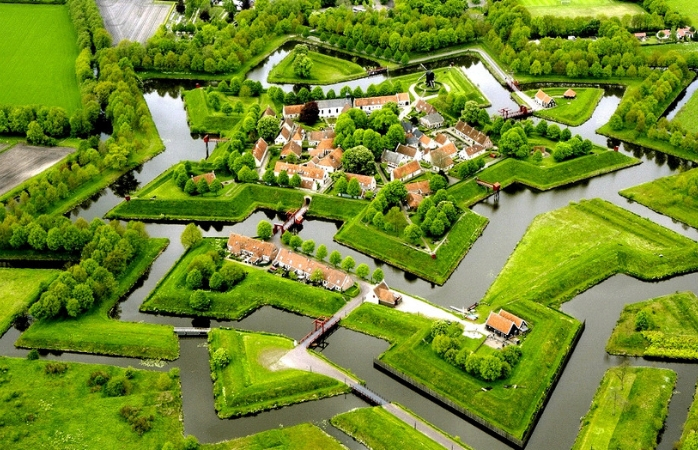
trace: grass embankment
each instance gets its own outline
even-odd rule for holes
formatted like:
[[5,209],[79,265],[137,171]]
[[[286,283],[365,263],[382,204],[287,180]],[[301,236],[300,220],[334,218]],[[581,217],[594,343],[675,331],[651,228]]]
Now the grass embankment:
[[[0,397],[3,402],[0,438],[4,448],[21,449],[53,448],[70,449],[96,448],[113,449],[133,449],[160,448],[163,442],[182,435],[180,386],[178,377],[171,377],[166,373],[120,368],[115,366],[6,358],[0,358]],[[130,386],[130,390],[125,396],[109,397],[98,386],[96,390],[88,385],[92,374],[99,371],[109,376],[110,380],[125,379]],[[138,418],[153,415],[152,428],[140,436],[119,412],[125,406],[139,408]],[[48,374],[46,366],[65,365],[65,373]],[[132,378],[126,379],[127,370],[132,373]]]
[[695,91],[686,104],[679,110],[674,119],[681,124],[682,128],[689,132],[694,133],[698,133],[698,96]]
[[360,408],[336,416],[331,419],[331,424],[344,432],[359,442],[374,450],[410,449],[443,450],[442,446],[380,407]]
[[698,196],[696,192],[698,188],[698,168],[689,171],[666,177],[620,191],[620,195],[637,202],[655,211],[687,224],[698,229]]
[[[459,67],[451,67],[449,68],[441,68],[433,70],[436,81],[448,85],[450,88],[449,94],[459,93],[464,94],[467,100],[476,101],[482,108],[490,105],[489,101],[481,91],[467,77]],[[410,85],[417,83],[420,78],[423,77],[423,72],[403,75],[392,78],[392,82],[401,82],[403,86],[404,91],[407,91]],[[441,110],[449,108],[441,102],[438,98],[428,101]]]
[[464,213],[452,227],[444,241],[435,252],[436,257],[432,258],[430,251],[417,249],[406,244],[402,238],[382,232],[371,226],[362,223],[363,213],[344,224],[334,238],[337,242],[360,251],[427,280],[441,285],[445,283],[470,248],[481,234],[488,222],[486,218],[466,209]]
[[248,436],[214,444],[203,444],[199,447],[206,450],[265,450],[269,449],[288,450],[342,450],[346,448],[335,439],[313,424],[305,423],[290,427],[283,427],[266,431]]
[[[214,381],[215,406],[220,418],[225,418],[251,414],[288,405],[341,394],[351,391],[349,386],[332,378],[322,375],[295,369],[288,369],[279,363],[279,359],[295,345],[291,339],[282,336],[238,331],[218,328],[211,331],[209,335],[209,350],[212,360],[212,377]],[[219,349],[223,349],[230,356],[230,363],[222,368],[214,364],[214,356]]]
[[[355,330],[385,339],[393,345],[379,359],[412,379],[424,385],[498,428],[520,439],[525,438],[535,422],[535,418],[550,390],[554,379],[571,347],[573,340],[581,325],[574,319],[536,303],[524,301],[507,304],[507,310],[525,319],[531,326],[531,330],[521,345],[523,357],[507,379],[493,382],[484,382],[457,368],[438,356],[424,339],[429,334],[432,321],[426,318],[393,310],[370,304],[363,304],[347,318],[342,320],[342,325]],[[504,388],[511,385],[526,386],[521,389]],[[483,391],[482,387],[492,387],[490,391]]]
[[598,199],[580,201],[536,217],[486,295],[481,306],[498,307],[516,299],[529,300],[556,307],[592,286],[617,273],[624,273],[643,280],[659,280],[698,269],[698,243],[608,202]]
[[265,269],[248,266],[237,262],[225,261],[224,264],[238,265],[247,272],[245,279],[226,292],[207,292],[207,296],[211,301],[211,307],[205,311],[197,311],[189,306],[189,298],[193,291],[185,285],[187,268],[192,260],[197,256],[218,248],[223,241],[219,239],[205,239],[202,243],[187,252],[173,267],[144,302],[141,306],[140,311],[191,316],[201,316],[222,319],[238,320],[244,317],[260,307],[266,305],[312,317],[331,316],[346,303],[341,294],[269,273]]
[[14,345],[21,347],[112,355],[130,357],[175,360],[179,353],[178,341],[171,326],[119,321],[109,318],[109,312],[117,302],[129,292],[137,282],[149,269],[155,259],[165,248],[169,242],[166,238],[149,239],[147,247],[139,257],[133,261],[119,278],[116,290],[109,298],[94,306],[91,310],[76,318],[66,318],[36,321],[23,333]]
[[[544,159],[539,165],[528,160],[518,160],[511,157],[489,167],[478,173],[478,178],[492,183],[499,182],[504,188],[514,183],[518,183],[541,190],[547,190],[639,164],[639,160],[622,154],[618,152],[601,151],[597,147],[592,154],[570,160],[557,163],[550,157]],[[459,183],[449,188],[448,192],[455,197],[460,207],[466,207],[475,203],[487,195],[486,189],[476,183],[473,178]]]
[[[577,95],[575,99],[566,99],[563,95],[567,88],[543,88],[544,92],[554,98],[556,103],[556,107],[535,111],[534,116],[572,126],[578,126],[590,119],[604,93],[603,89],[593,88],[573,88]],[[528,95],[533,98],[538,90],[537,89],[524,92]]]
[[70,19],[68,7],[64,5],[39,5],[7,4],[1,3],[0,8],[0,27],[3,31],[3,36],[0,40],[0,53],[3,57],[0,66],[0,104],[38,104],[65,108],[69,115],[80,107],[80,94],[75,73],[75,61],[78,55],[77,34]]
[[307,56],[313,63],[310,74],[307,78],[301,78],[294,73],[293,64],[295,57],[295,53],[291,52],[278,64],[270,71],[267,80],[270,83],[305,84],[315,84],[320,85],[331,84],[361,78],[367,76],[365,69],[351,61],[326,55],[312,51],[308,51]]
[[[690,292],[683,292],[625,306],[606,346],[606,351],[611,354],[634,356],[648,356],[675,359],[685,359],[694,360],[698,359],[698,297]],[[636,319],[641,310],[648,316],[650,323],[645,331],[636,331]]]
[[626,15],[644,14],[646,11],[636,4],[613,0],[571,0],[567,3],[563,4],[558,0],[521,0],[520,4],[526,7],[530,12],[532,16],[544,16],[548,15],[568,18],[596,16],[616,17],[621,18]]
[[[217,95],[220,100],[220,107],[217,111],[209,105],[207,101],[207,93],[205,89],[201,88],[197,88],[189,91],[185,91],[183,95],[188,122],[192,133],[209,134],[221,134],[226,131],[234,131],[238,129],[239,125],[246,115],[248,108],[255,104],[259,104],[263,111],[268,105],[274,109],[275,104],[268,95],[263,94],[258,97],[244,97],[228,96],[216,91],[212,91],[212,95]],[[228,114],[221,111],[222,107],[227,103],[232,107],[239,101],[243,106],[243,111],[238,113],[233,112]]]
[[[695,448],[695,444],[698,443],[698,434],[695,433],[698,431],[698,386],[695,394],[694,395],[694,399],[688,413],[688,417],[684,423],[681,438],[678,444],[674,446],[674,448],[690,450],[691,448]],[[689,443],[694,446],[683,446],[685,445],[689,445]]]
[[656,447],[659,433],[663,428],[665,419],[668,413],[668,406],[676,380],[676,372],[666,369],[639,367],[622,367],[610,368],[604,376],[592,402],[589,412],[582,418],[582,425],[573,449],[615,448],[630,449],[648,449]]
[[36,269],[14,269],[2,268],[0,271],[0,336],[2,336],[9,328],[17,316],[27,309],[32,303],[38,299],[43,285],[48,285],[61,272],[58,270]]

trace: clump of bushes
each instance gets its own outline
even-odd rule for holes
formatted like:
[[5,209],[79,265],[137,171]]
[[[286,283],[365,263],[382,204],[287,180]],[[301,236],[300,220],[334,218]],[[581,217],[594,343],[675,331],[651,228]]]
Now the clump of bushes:
[[124,377],[120,377],[116,378],[113,378],[107,381],[103,388],[104,395],[111,397],[119,397],[124,396],[129,394],[131,390],[131,383]]
[[652,330],[654,327],[654,321],[651,310],[648,308],[644,308],[638,312],[635,319],[635,331],[643,331]]
[[96,390],[101,390],[104,385],[109,381],[110,375],[104,371],[100,370],[98,371],[92,372],[87,382],[88,387],[91,387],[93,392],[98,391]]
[[154,417],[152,414],[148,415],[142,415],[140,408],[128,405],[124,405],[120,410],[121,415],[131,426],[133,431],[142,436],[146,432],[150,430],[154,421]]
[[44,367],[45,373],[49,375],[62,375],[67,371],[68,367],[67,363],[57,362],[48,362]]
[[204,291],[200,290],[196,290],[190,295],[189,302],[190,307],[198,311],[205,311],[209,309],[211,305],[211,301]]
[[211,362],[214,367],[219,369],[225,368],[231,362],[231,358],[228,352],[223,348],[219,348],[213,352]]
[[186,270],[185,283],[188,288],[194,290],[208,288],[215,291],[226,291],[232,288],[245,278],[246,273],[239,265],[223,263],[223,251],[212,250],[204,254],[198,255],[192,259]]

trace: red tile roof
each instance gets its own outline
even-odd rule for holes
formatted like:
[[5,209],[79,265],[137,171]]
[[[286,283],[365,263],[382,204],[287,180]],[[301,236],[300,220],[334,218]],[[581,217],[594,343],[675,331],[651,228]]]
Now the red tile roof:
[[374,288],[374,293],[381,302],[386,303],[392,305],[396,305],[401,302],[402,296],[389,289],[388,285],[387,285],[384,280]]
[[431,194],[431,190],[429,186],[429,180],[424,180],[422,181],[414,182],[405,184],[405,189],[409,192],[425,195]]
[[339,169],[340,166],[341,168],[342,162],[343,151],[340,146],[331,152],[317,163],[318,166],[331,167],[335,170]]
[[289,116],[292,115],[296,116],[301,114],[300,113],[304,105],[300,104],[301,105],[290,105],[284,106],[283,111],[284,118]]
[[317,180],[323,180],[325,177],[325,173],[322,169],[299,165],[286,163],[281,161],[277,161],[274,169],[275,175],[285,170],[290,177],[297,172],[301,177]]
[[274,244],[257,240],[246,236],[234,233],[231,232],[227,245],[229,251],[236,256],[247,255],[251,256],[254,259],[250,262],[254,263],[265,257],[270,261],[274,259],[278,253],[278,249]]
[[194,183],[198,183],[201,179],[205,179],[208,185],[209,184],[216,178],[214,171],[211,172],[202,174],[193,177],[192,179]]
[[502,309],[500,309],[499,314],[501,316],[508,320],[512,321],[517,327],[517,328],[521,329],[525,321],[517,316]]
[[421,171],[421,167],[418,161],[414,160],[404,165],[397,167],[392,171],[392,178],[397,180],[397,178],[401,180],[406,177],[417,172]]
[[261,162],[265,155],[268,147],[268,145],[264,139],[260,138],[259,138],[254,147],[253,152],[252,152],[254,157],[257,161]]
[[294,140],[290,140],[284,145],[280,154],[281,157],[286,157],[292,153],[300,157],[302,152],[302,146]]
[[486,322],[486,325],[506,335],[510,335],[513,331],[515,324],[510,320],[505,318],[494,312],[490,312],[490,313]]
[[323,278],[330,288],[338,287],[342,292],[354,285],[354,281],[350,276],[343,272],[328,266],[324,264],[283,248],[279,252],[275,262],[302,272],[310,276],[316,269],[320,269],[323,274]]

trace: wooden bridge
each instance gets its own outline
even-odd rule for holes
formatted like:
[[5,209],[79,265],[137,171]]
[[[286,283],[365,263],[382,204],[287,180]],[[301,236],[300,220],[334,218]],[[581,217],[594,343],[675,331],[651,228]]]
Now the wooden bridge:
[[296,225],[301,225],[304,220],[304,216],[307,212],[309,208],[310,202],[310,197],[306,197],[304,205],[300,209],[293,211],[289,211],[287,214],[287,219],[283,224],[279,223],[274,224],[273,232],[275,235],[278,231],[282,234],[293,226]]
[[489,193],[491,190],[491,194],[494,194],[494,201],[498,201],[499,197],[499,193],[501,189],[501,185],[499,182],[491,183],[487,182],[476,177],[475,180],[478,185],[485,187],[488,191]]
[[175,327],[174,330],[175,334],[179,336],[203,336],[208,335],[211,329],[209,328],[184,327],[183,327]]
[[310,347],[323,337],[335,327],[336,327],[341,318],[338,314],[330,318],[319,318],[314,321],[314,330],[307,334],[307,335],[298,343],[306,348]]
[[351,383],[350,387],[353,393],[367,401],[372,404],[378,406],[382,406],[388,404],[389,402],[381,397],[379,395],[362,385],[357,383]]
[[511,110],[508,108],[503,108],[499,110],[501,117],[506,120],[507,119],[520,118],[529,116],[533,114],[533,110],[524,105],[520,105],[519,110]]

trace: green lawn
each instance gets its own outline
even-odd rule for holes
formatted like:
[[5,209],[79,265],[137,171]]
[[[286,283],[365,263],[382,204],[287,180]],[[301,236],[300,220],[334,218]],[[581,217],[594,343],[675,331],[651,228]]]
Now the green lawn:
[[208,104],[206,99],[207,94],[205,89],[201,88],[191,90],[187,91],[183,94],[188,121],[192,133],[209,134],[220,134],[226,131],[233,131],[237,129],[244,118],[248,108],[255,104],[259,104],[263,111],[268,106],[275,108],[273,101],[265,93],[258,97],[244,97],[228,96],[214,90],[211,95],[215,95],[219,96],[221,108],[227,103],[232,106],[241,101],[244,108],[244,112],[226,114],[220,109],[216,110]]
[[75,61],[78,55],[77,35],[70,19],[67,5],[57,5],[0,4],[0,27],[3,31],[3,36],[0,40],[0,53],[2,60],[0,67],[0,103],[9,104],[37,104],[62,107],[70,114],[80,107],[80,95],[75,72]]
[[[288,369],[279,363],[279,359],[294,346],[292,339],[277,335],[247,332],[218,328],[212,330],[209,336],[209,351],[212,358],[211,366],[216,410],[221,418],[252,414],[296,403],[313,400],[349,392],[349,386],[332,378],[322,375],[295,369]],[[230,363],[222,368],[214,364],[213,355],[221,348],[229,355]]]
[[683,427],[683,430],[680,441],[677,448],[689,450],[696,447],[698,443],[698,434],[696,433],[698,430],[698,387],[695,395],[686,420]]
[[666,0],[666,4],[675,11],[679,12],[683,15],[688,16],[691,20],[693,26],[698,26],[698,10],[694,1],[692,0]]
[[[451,88],[450,93],[461,93],[466,95],[466,99],[476,101],[480,106],[484,107],[489,106],[490,102],[475,85],[463,72],[459,67],[454,67],[450,68],[441,68],[433,70],[436,81],[447,85]],[[409,86],[419,81],[424,82],[422,71],[414,74],[396,76],[392,78],[392,82],[402,82],[404,92],[408,90]]]
[[653,210],[694,227],[698,229],[698,169],[694,169],[679,174],[666,177],[620,191],[620,195],[644,205]]
[[632,15],[646,13],[639,5],[632,3],[613,0],[570,0],[563,5],[559,0],[520,0],[520,4],[526,7],[530,12],[532,16],[543,16],[548,15],[564,17],[579,17],[604,15],[608,17],[616,17],[621,18],[627,14]]
[[539,215],[534,220],[495,281],[486,294],[481,306],[497,307],[517,299],[534,301],[553,306],[557,306],[592,286],[617,273],[624,273],[643,280],[656,280],[698,270],[698,243],[599,198],[572,203],[565,207]]
[[313,317],[330,316],[346,304],[341,294],[319,287],[315,287],[270,273],[263,268],[258,268],[231,261],[223,263],[240,265],[248,274],[244,280],[227,292],[207,292],[207,296],[211,299],[211,308],[205,311],[197,311],[189,306],[189,297],[193,291],[186,287],[185,281],[187,268],[192,259],[198,255],[203,254],[218,247],[223,240],[205,239],[202,244],[187,252],[173,267],[141,306],[141,311],[192,316],[199,316],[235,320],[246,316],[261,306],[267,305]]
[[[544,92],[555,99],[556,106],[552,108],[536,111],[534,115],[538,117],[557,122],[571,126],[578,126],[590,119],[596,107],[603,95],[604,90],[596,88],[574,88],[577,95],[575,99],[565,99],[563,95],[567,88],[544,88]],[[533,98],[538,90],[537,89],[524,92],[528,95]]]
[[[675,43],[670,43],[655,45],[641,45],[640,50],[643,53],[648,57],[655,53],[660,54],[664,54],[670,51],[675,51],[685,57],[688,54],[698,50],[698,42],[692,41],[693,42]],[[691,10],[683,10],[682,14],[686,15]],[[651,32],[647,34],[654,36]],[[656,38],[649,38],[656,40]],[[669,0],[668,3],[673,0]],[[698,20],[697,16],[695,20]]]
[[[341,322],[343,326],[388,340],[392,344],[389,350],[379,356],[379,360],[429,388],[494,426],[511,434],[516,438],[526,440],[534,424],[536,415],[543,405],[551,385],[567,353],[571,351],[571,344],[580,329],[580,323],[574,319],[537,303],[522,301],[506,305],[507,310],[524,318],[532,327],[521,345],[523,357],[513,370],[509,378],[490,383],[479,380],[437,356],[425,339],[433,322],[427,318],[365,303]],[[515,385],[527,387],[524,389],[509,389],[504,386]],[[485,386],[493,388],[488,391],[481,390]]]
[[29,269],[18,269],[0,268],[0,337],[11,326],[15,318],[28,308],[33,302],[37,300],[40,294],[42,285],[48,285],[61,272],[57,270]]
[[309,78],[301,78],[294,73],[293,66],[295,55],[292,51],[282,61],[271,70],[268,76],[267,81],[271,83],[316,84],[322,85],[327,84],[331,84],[354,79],[366,76],[366,70],[359,65],[348,60],[325,55],[314,51],[309,51],[307,56],[313,63]]
[[694,93],[689,100],[679,111],[673,120],[681,124],[682,128],[687,131],[693,133],[698,133],[698,93],[694,92]]
[[[33,450],[38,448],[69,449],[148,449],[159,448],[169,439],[182,439],[180,379],[174,374],[172,378],[166,373],[130,369],[133,377],[127,380],[131,390],[126,396],[108,397],[99,386],[96,390],[87,385],[93,373],[102,371],[112,380],[125,379],[127,369],[106,365],[36,361],[1,357],[0,362],[0,414],[2,422],[0,429],[0,440],[5,448]],[[140,417],[153,415],[152,428],[140,436],[120,413],[123,406],[138,408]],[[52,364],[64,364],[67,370],[61,374],[47,374],[45,367]]]
[[102,354],[120,356],[173,360],[177,358],[179,353],[178,341],[171,326],[119,321],[109,318],[109,312],[118,301],[129,292],[136,283],[148,270],[157,256],[163,251],[169,241],[163,237],[149,240],[148,248],[130,265],[118,280],[116,292],[107,299],[96,305],[88,312],[74,319],[66,318],[36,321],[23,333],[15,344],[20,347]]
[[371,408],[359,408],[336,416],[331,419],[331,424],[373,450],[415,449],[434,450],[443,450],[442,446],[379,406]]
[[202,444],[200,448],[207,450],[266,450],[270,449],[279,450],[341,450],[346,449],[338,441],[313,424],[305,423],[294,426],[268,430],[260,433],[215,444]]
[[[634,356],[649,356],[676,359],[685,359],[694,360],[698,359],[698,297],[691,292],[682,292],[642,302],[626,305],[623,310],[606,347],[606,351],[611,354]],[[650,316],[652,324],[649,328],[649,332],[636,330],[635,324],[638,313],[643,310]]]
[[582,418],[582,426],[574,445],[573,450],[586,449],[619,448],[626,449],[645,449],[656,448],[658,435],[663,428],[668,411],[668,406],[676,380],[676,373],[668,369],[629,367],[620,367],[608,369],[592,402],[589,412]]

